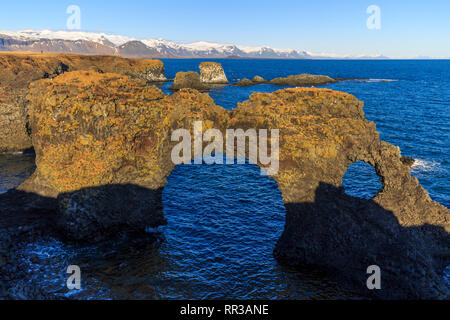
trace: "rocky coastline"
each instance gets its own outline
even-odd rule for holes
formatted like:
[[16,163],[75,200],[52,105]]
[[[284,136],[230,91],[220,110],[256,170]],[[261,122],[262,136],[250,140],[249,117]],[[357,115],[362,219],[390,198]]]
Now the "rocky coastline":
[[[274,252],[280,264],[317,266],[334,274],[344,284],[350,286],[365,296],[383,299],[449,299],[449,290],[441,276],[444,268],[450,264],[450,211],[433,200],[410,173],[411,160],[402,156],[399,148],[380,140],[375,124],[366,119],[362,109],[363,103],[350,94],[327,89],[307,88],[289,88],[270,93],[255,93],[231,112],[217,106],[209,95],[189,87],[200,85],[207,89],[206,81],[224,80],[218,65],[213,68],[218,76],[205,73],[205,65],[201,66],[202,76],[194,72],[177,75],[173,95],[167,95],[148,82],[164,79],[162,62],[152,60],[137,61],[110,57],[51,56],[47,57],[5,55],[0,56],[0,67],[12,69],[9,73],[2,73],[2,87],[9,89],[17,85],[22,91],[14,98],[7,89],[3,94],[4,107],[18,110],[12,121],[23,135],[22,145],[1,147],[6,151],[19,150],[25,147],[33,147],[36,154],[36,172],[18,188],[0,196],[1,237],[0,258],[1,277],[15,280],[20,274],[20,270],[14,271],[14,254],[17,238],[30,239],[55,234],[70,242],[89,243],[108,240],[120,234],[143,234],[147,228],[166,224],[162,211],[161,192],[175,166],[170,159],[171,150],[176,143],[170,140],[171,131],[180,128],[193,128],[193,121],[202,120],[206,129],[215,128],[224,131],[229,128],[280,130],[280,171],[273,177],[281,191],[287,212],[285,229]],[[384,187],[371,201],[345,195],[341,182],[349,165],[363,160],[374,167]],[[379,265],[383,271],[383,290],[368,291],[366,285],[366,270],[369,265]],[[310,80],[315,85],[334,79],[303,75],[270,81],[282,85],[305,85]],[[0,288],[0,298],[14,296],[14,287]],[[13,141],[20,134],[8,130],[0,141]],[[45,297],[45,293],[34,292],[15,296],[21,298]],[[266,83],[257,77],[251,83]],[[32,73],[22,73],[24,67]],[[20,103],[12,102],[20,96]]]
[[94,70],[98,72],[112,72],[127,75],[133,78],[148,82],[156,82],[167,81],[164,72],[164,64],[158,60],[125,59],[117,56],[92,56],[68,54],[13,53],[0,53],[0,153],[17,153],[32,148],[32,144],[28,125],[26,97],[29,85],[34,81],[42,79],[51,79],[65,72],[80,70]]

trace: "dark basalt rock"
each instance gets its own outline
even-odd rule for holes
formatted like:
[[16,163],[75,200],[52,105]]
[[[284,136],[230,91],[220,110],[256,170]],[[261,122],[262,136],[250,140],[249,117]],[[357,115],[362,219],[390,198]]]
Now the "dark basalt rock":
[[403,163],[408,166],[410,167],[414,165],[415,161],[415,159],[410,157],[403,156],[401,159],[402,163]]
[[138,234],[143,233],[147,227],[155,228],[166,224],[163,214],[162,205],[162,190],[153,190],[132,185],[109,185],[101,187],[90,188],[59,195],[57,200],[59,205],[57,225],[64,238],[81,243],[98,242],[109,238],[116,237],[122,232]]

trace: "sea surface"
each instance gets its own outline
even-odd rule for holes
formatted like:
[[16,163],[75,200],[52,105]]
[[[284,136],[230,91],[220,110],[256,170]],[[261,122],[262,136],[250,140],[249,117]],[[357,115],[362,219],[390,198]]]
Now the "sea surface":
[[[295,270],[279,266],[271,254],[284,228],[285,211],[280,193],[275,182],[268,177],[261,176],[257,166],[246,165],[185,165],[176,167],[169,177],[164,193],[165,215],[168,221],[168,226],[150,232],[156,232],[158,247],[146,238],[81,247],[64,244],[55,239],[48,239],[27,245],[22,254],[29,268],[32,281],[51,293],[78,299],[113,299],[117,298],[152,299],[320,299],[358,298],[354,294],[345,291],[319,270]],[[411,171],[434,200],[450,208],[450,60],[422,61],[394,61],[270,60],[220,60],[230,81],[235,82],[258,75],[267,79],[301,73],[322,74],[337,78],[356,78],[365,80],[349,80],[321,87],[348,92],[365,102],[364,111],[367,119],[375,122],[382,139],[400,147],[403,155],[417,159]],[[378,193],[381,184],[372,166],[362,163],[354,163],[343,178],[347,194],[369,199]],[[0,193],[18,185],[34,171],[33,156],[0,156]],[[225,87],[212,90],[210,94],[217,104],[229,110],[248,99],[252,92],[271,92],[284,88],[267,84],[248,87]],[[164,59],[167,77],[173,78],[178,71],[197,71],[201,60],[195,59]],[[82,290],[69,292],[65,286],[67,278],[66,267],[73,264],[82,268]],[[171,84],[167,83],[161,87],[167,94]],[[449,268],[445,277],[450,278]]]

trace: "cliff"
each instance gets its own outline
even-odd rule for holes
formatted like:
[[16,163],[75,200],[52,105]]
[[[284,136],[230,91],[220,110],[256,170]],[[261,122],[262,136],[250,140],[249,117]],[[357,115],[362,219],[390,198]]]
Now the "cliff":
[[13,53],[0,53],[0,153],[11,152],[19,152],[32,147],[27,120],[26,112],[27,104],[25,97],[28,91],[28,87],[31,82],[41,79],[55,77],[67,71],[84,70],[94,70],[100,72],[112,72],[127,75],[138,80],[151,81],[165,81],[163,62],[156,60],[147,60],[129,59],[113,56],[90,56],[66,54]]
[[[37,168],[34,174],[18,189],[48,198],[56,198],[58,203],[58,225],[68,239],[80,241],[97,241],[109,230],[143,229],[146,224],[158,225],[164,223],[161,214],[161,193],[174,166],[171,160],[171,150],[177,142],[171,142],[171,132],[180,128],[192,129],[194,120],[203,120],[203,129],[216,128],[223,132],[228,128],[280,129],[280,171],[272,178],[278,183],[287,211],[285,229],[274,253],[279,261],[292,265],[305,264],[319,266],[337,275],[341,281],[366,295],[389,299],[448,298],[448,290],[441,276],[442,268],[450,263],[450,210],[431,200],[427,193],[410,174],[408,165],[404,164],[399,148],[379,140],[375,125],[365,119],[361,102],[351,95],[326,89],[294,88],[268,93],[256,93],[231,112],[216,105],[209,95],[184,88],[170,96],[164,95],[158,88],[131,80],[128,76],[90,71],[68,72],[52,80],[42,80],[31,84],[29,115]],[[374,199],[368,200],[351,197],[345,194],[341,184],[348,165],[363,160],[374,166],[384,187]],[[382,267],[383,290],[369,291],[366,286],[366,268],[372,264]],[[149,201],[139,206],[141,192],[145,192]],[[121,198],[112,205],[108,203],[117,197]]]

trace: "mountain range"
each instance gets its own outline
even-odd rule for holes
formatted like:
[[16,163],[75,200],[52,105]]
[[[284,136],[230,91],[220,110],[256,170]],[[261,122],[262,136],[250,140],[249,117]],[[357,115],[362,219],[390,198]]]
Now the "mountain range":
[[274,49],[267,46],[253,47],[202,41],[185,44],[178,43],[161,39],[154,39],[140,40],[118,35],[110,35],[103,33],[98,33],[75,31],[57,31],[45,30],[39,31],[25,30],[23,31],[0,31],[0,51],[21,51],[62,53],[119,55],[130,58],[255,58],[278,59],[322,59],[333,58],[387,59],[383,56],[342,56],[322,54],[314,54],[306,51],[287,49]]

